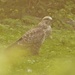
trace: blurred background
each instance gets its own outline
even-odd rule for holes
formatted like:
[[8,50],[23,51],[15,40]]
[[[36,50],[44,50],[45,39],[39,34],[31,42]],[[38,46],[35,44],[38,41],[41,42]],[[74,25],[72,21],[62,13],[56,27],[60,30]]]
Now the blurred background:
[[15,19],[19,19],[24,22],[25,22],[24,19],[24,17],[28,15],[31,16],[40,18],[45,16],[48,15],[52,16],[54,20],[55,23],[61,27],[63,25],[65,25],[65,23],[69,24],[74,26],[75,22],[75,0],[0,0],[0,20],[6,19],[9,18]]
[[[75,75],[75,0],[0,0],[0,75]],[[48,16],[47,15],[51,16],[53,18],[52,29],[53,29],[52,36],[54,38],[50,39],[47,39],[41,47],[39,54],[39,56],[35,56],[29,57],[30,56],[24,57],[23,54],[24,56],[24,52],[18,51],[13,51],[9,53],[10,52],[6,53],[8,54],[4,53],[4,49],[8,47],[9,45],[13,43],[22,36],[25,32],[34,27],[38,25],[38,24],[44,16]]]

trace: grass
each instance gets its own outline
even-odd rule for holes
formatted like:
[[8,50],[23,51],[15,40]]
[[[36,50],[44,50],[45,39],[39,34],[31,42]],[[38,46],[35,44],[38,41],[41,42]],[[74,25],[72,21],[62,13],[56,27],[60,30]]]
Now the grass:
[[[21,25],[15,24],[15,21],[13,21],[13,24],[15,25],[9,25],[9,23],[5,24],[0,24],[0,33],[1,31],[0,36],[0,75],[75,75],[74,69],[75,71],[75,65],[74,67],[75,63],[75,31],[73,30],[62,29],[60,30],[53,28],[53,32],[52,37],[54,38],[50,39],[48,38],[44,43],[41,48],[38,56],[24,56],[24,52],[20,51],[16,51],[5,53],[4,49],[18,39],[28,30],[31,28],[33,28],[35,26],[33,22],[32,25],[22,25],[22,23],[19,24]],[[27,20],[33,19],[29,17],[25,17],[27,18],[26,22],[27,24]],[[34,21],[29,21],[32,22]]]

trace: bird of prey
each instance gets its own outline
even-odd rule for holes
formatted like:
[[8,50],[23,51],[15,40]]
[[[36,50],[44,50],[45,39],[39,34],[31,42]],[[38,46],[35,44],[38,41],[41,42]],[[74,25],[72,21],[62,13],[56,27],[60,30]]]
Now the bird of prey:
[[11,50],[12,48],[16,48],[25,50],[29,50],[32,55],[35,55],[39,53],[39,50],[41,46],[47,37],[51,37],[52,30],[51,26],[52,18],[49,16],[45,16],[38,25],[39,26],[37,26],[34,28],[33,28],[25,33],[22,37],[10,46],[6,49]]

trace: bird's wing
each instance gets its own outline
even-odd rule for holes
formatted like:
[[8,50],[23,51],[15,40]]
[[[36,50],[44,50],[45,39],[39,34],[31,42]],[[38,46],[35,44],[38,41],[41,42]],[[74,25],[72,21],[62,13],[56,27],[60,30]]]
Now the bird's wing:
[[22,36],[23,41],[31,43],[33,42],[34,43],[41,42],[44,36],[44,33],[42,29],[40,28],[35,28],[33,29],[32,29],[27,32],[26,33],[26,34]]
[[18,44],[20,45],[26,43],[32,43],[33,42],[34,43],[41,42],[44,36],[44,33],[42,29],[40,28],[34,28],[30,30],[25,33],[22,37],[12,44],[12,46]]

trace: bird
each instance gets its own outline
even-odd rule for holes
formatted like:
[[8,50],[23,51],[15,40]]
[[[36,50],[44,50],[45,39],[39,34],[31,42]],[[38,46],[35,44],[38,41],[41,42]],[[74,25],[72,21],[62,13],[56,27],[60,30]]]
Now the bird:
[[39,24],[35,27],[29,30],[19,39],[8,47],[7,46],[7,50],[12,50],[10,49],[17,48],[15,49],[19,48],[18,49],[28,50],[32,55],[36,55],[39,54],[39,49],[40,51],[41,46],[44,42],[46,39],[47,38],[52,36],[52,27],[51,29],[52,21],[52,17],[50,16],[46,16],[44,17],[43,17],[41,21],[39,22],[41,23],[37,23]]

